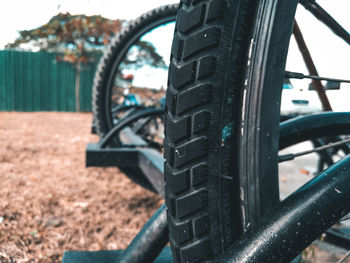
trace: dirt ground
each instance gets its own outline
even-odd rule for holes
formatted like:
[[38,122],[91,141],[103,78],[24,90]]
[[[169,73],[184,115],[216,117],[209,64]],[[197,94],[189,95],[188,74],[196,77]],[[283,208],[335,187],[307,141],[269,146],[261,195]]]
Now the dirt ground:
[[[0,262],[60,262],[64,251],[70,250],[124,249],[146,221],[161,204],[161,199],[132,182],[116,168],[85,168],[85,147],[88,142],[96,142],[99,138],[91,133],[91,113],[0,113]],[[342,257],[329,254],[311,245],[304,253],[304,262],[321,263],[336,262]]]
[[134,184],[116,168],[85,168],[85,147],[88,142],[96,142],[99,138],[91,133],[91,113],[0,113],[0,262],[60,262],[63,252],[67,250],[84,250],[123,249],[132,239],[145,222],[162,203],[159,197]]

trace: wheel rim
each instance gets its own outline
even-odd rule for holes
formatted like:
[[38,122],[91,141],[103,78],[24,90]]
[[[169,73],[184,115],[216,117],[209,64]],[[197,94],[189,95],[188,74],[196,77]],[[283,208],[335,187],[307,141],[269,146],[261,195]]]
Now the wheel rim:
[[[242,207],[246,212],[242,214],[250,215],[250,220],[243,221],[244,227],[255,223],[259,216],[270,210],[279,200],[278,185],[278,171],[277,164],[278,140],[279,132],[277,125],[280,119],[281,88],[282,86],[289,42],[292,30],[296,7],[298,1],[274,1],[274,3],[267,1],[261,3],[260,10],[259,10],[261,18],[253,37],[255,47],[250,58],[251,62],[248,68],[248,81],[245,94],[246,103],[242,115],[242,124],[240,128],[245,129],[243,135],[240,140],[240,168],[241,182],[244,182],[242,186],[253,184],[254,192],[247,189],[243,190]],[[246,203],[247,198],[250,198],[249,207]],[[278,27],[272,27],[272,25],[283,25]],[[245,119],[248,119],[248,123],[245,123]]]
[[175,21],[175,16],[170,16],[172,17],[167,17],[152,23],[139,31],[128,41],[128,45],[124,45],[122,49],[118,54],[113,64],[112,69],[107,81],[107,85],[105,101],[105,106],[104,110],[106,115],[106,118],[109,128],[111,128],[114,126],[112,113],[111,110],[111,95],[112,93],[114,80],[116,76],[117,70],[123,60],[126,56],[129,49],[136,43],[146,34],[159,26],[166,25],[171,23]]

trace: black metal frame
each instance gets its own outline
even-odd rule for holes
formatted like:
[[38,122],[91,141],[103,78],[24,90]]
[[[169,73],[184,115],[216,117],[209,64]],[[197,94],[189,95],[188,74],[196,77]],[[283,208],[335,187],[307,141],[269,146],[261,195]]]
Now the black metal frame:
[[[230,247],[223,256],[219,258],[216,262],[289,262],[294,258],[315,239],[350,211],[349,201],[350,197],[350,156],[348,156],[314,178],[283,201],[270,213],[259,219],[258,224],[251,229]],[[166,211],[163,205],[141,231],[124,253],[122,262],[141,262],[153,260],[154,256],[149,258],[145,256],[153,249],[160,252],[159,244],[167,243],[167,237],[162,235],[158,232],[152,232],[153,226],[159,224],[166,227],[165,218],[160,216]],[[300,3],[322,22],[328,26],[334,33],[348,43],[350,43],[350,35],[320,6],[313,0],[300,0]],[[299,123],[299,127],[305,128],[304,133],[285,129],[290,136],[290,140],[295,142],[295,137],[304,139],[313,132],[320,132],[320,126],[312,131],[308,130],[310,126],[308,118],[292,120],[288,123],[292,129]],[[147,251],[137,251],[143,245],[147,246]],[[349,123],[338,128],[348,129]],[[340,119],[327,120],[333,123]],[[318,118],[312,121],[324,121]],[[350,240],[344,239],[345,244]],[[340,237],[333,233],[333,237]],[[156,244],[151,240],[157,240]],[[332,238],[332,231],[330,231],[330,235]],[[151,241],[149,244],[144,242]]]
[[343,39],[346,43],[350,44],[350,36],[349,34],[335,19],[314,0],[300,0],[300,3],[319,20],[332,30],[334,34]]
[[[339,162],[310,181],[283,201],[270,213],[260,219],[258,225],[251,229],[230,247],[223,256],[218,259],[217,262],[234,262],[238,263],[249,262],[265,262],[282,263],[291,261],[314,240],[348,213],[350,212],[350,206],[347,204],[350,199],[350,155],[348,157]],[[146,224],[124,252],[118,262],[131,263],[152,262],[160,252],[168,241],[166,215],[166,208],[164,203]],[[341,240],[345,243],[349,240]]]
[[315,239],[343,217],[350,212],[350,207],[348,202],[350,199],[350,155],[313,179],[283,201],[270,213],[266,216],[260,219],[257,225],[251,229],[224,254],[217,262],[224,262],[289,262],[292,260]]
[[[347,202],[350,198],[350,155],[314,178],[283,201],[270,213],[259,220],[259,224],[249,231],[220,257],[217,262],[288,262],[297,257],[300,252],[316,238],[350,211],[350,207]],[[280,124],[281,137],[284,141],[282,148],[286,147],[315,136],[315,131],[319,136],[330,133],[325,131],[331,127],[335,135],[342,133],[349,134],[350,128],[350,113],[335,113],[329,112],[292,119]],[[118,262],[129,263],[149,262],[153,261],[168,241],[166,216],[165,212],[166,208],[163,204],[146,224],[124,252]],[[331,230],[327,232],[329,241],[347,248],[350,242],[345,236]]]
[[[105,136],[97,143],[88,143],[86,150],[86,167],[118,167],[122,169],[131,169],[137,171],[136,176],[143,178],[135,178],[135,175],[132,176],[136,179],[146,180],[150,186],[150,188],[162,196],[164,196],[164,180],[163,165],[164,159],[160,152],[154,149],[148,147],[149,143],[145,141],[131,130],[128,126],[132,123],[144,118],[148,119],[158,116],[162,116],[164,113],[164,109],[160,108],[148,108],[137,111],[133,114],[124,118],[120,119],[116,126]],[[122,144],[119,140],[119,136],[123,136],[129,142]]]
[[168,229],[166,211],[166,207],[164,203],[148,221],[133,240],[118,260],[119,263],[124,263],[153,262],[156,257],[157,257],[168,241]]
[[[164,114],[164,109],[160,108],[149,108],[144,110],[138,111],[130,116],[123,118],[109,131],[107,135],[102,138],[99,142],[99,147],[104,148],[110,144],[116,139],[114,138],[118,138],[117,134],[123,129],[128,126],[132,123],[138,120],[145,118],[157,116],[160,116]],[[140,145],[136,145],[134,146],[138,146]]]

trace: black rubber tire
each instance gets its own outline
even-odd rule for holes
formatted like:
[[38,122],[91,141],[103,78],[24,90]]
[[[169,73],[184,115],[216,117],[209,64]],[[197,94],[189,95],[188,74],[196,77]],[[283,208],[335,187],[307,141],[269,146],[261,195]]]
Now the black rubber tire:
[[214,259],[221,254],[245,231],[257,221],[260,216],[267,212],[279,201],[277,156],[280,113],[279,112],[285,62],[297,4],[296,0],[257,1],[251,0],[182,0],[180,6],[175,31],[169,75],[169,83],[166,100],[167,100],[164,152],[166,160],[165,167],[165,193],[168,210],[169,233],[174,262],[201,262]]
[[255,11],[254,1],[240,0],[212,0],[200,1],[182,0],[180,5],[172,48],[172,53],[169,71],[169,83],[166,96],[166,121],[164,148],[165,162],[166,198],[170,238],[174,262],[201,262],[212,259],[221,254],[245,229],[242,224],[237,166],[237,136],[230,135],[237,134],[242,105],[242,90]]
[[172,5],[166,5],[152,10],[142,15],[138,18],[130,23],[130,24],[111,40],[111,42],[104,53],[99,63],[94,79],[92,95],[92,110],[95,122],[97,132],[101,139],[114,125],[110,105],[110,92],[111,80],[114,76],[117,68],[129,48],[144,34],[158,26],[175,20],[178,8],[177,3]]

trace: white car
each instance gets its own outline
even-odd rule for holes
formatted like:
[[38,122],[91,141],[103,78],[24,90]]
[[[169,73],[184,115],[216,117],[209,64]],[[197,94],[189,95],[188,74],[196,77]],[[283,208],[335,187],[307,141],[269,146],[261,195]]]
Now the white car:
[[[283,88],[281,104],[281,119],[283,120],[300,115],[311,114],[323,111],[322,110],[322,106],[320,100],[316,91],[312,89],[298,89],[294,87],[289,81],[283,84]],[[330,85],[326,85],[326,93],[332,107],[333,111],[341,112],[350,111],[350,105],[349,101],[350,97],[350,85],[343,84],[335,88],[329,88]]]

